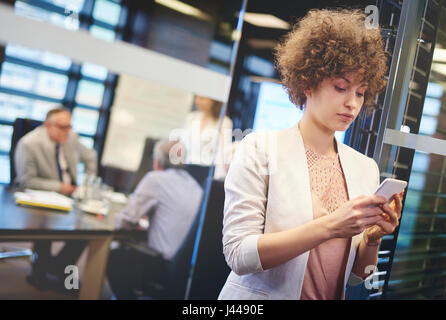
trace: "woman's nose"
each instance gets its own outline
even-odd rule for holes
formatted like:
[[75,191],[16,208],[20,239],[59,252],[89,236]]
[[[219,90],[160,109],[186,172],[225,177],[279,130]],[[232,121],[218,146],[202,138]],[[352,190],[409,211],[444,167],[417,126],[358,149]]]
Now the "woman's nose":
[[357,97],[356,92],[354,92],[348,94],[345,102],[345,106],[346,106],[351,110],[359,108],[361,106],[362,100]]

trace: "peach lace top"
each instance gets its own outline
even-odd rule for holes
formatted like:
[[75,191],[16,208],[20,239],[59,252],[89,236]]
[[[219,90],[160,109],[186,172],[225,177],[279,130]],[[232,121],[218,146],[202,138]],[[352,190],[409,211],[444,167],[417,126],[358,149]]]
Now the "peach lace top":
[[[314,248],[310,252],[305,274],[301,295],[301,300],[312,300],[316,299],[331,300],[344,298],[344,280],[345,270],[349,254],[351,239],[347,238],[336,238],[325,242]],[[311,192],[313,204],[313,215],[314,219],[333,212],[345,202],[348,201],[348,194],[345,180],[340,161],[339,156],[329,156],[319,155],[307,146],[305,146],[310,179]]]

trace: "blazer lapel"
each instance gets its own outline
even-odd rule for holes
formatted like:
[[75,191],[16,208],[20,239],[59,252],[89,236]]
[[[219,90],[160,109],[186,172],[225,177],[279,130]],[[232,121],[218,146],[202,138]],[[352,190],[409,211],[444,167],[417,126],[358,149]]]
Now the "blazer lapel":
[[356,193],[361,189],[357,187],[358,180],[356,174],[356,168],[357,164],[348,152],[345,145],[336,139],[340,161],[347,185],[348,195],[349,200],[355,198],[360,195]]
[[295,179],[300,185],[300,190],[299,199],[295,202],[299,203],[299,207],[303,209],[299,214],[304,222],[313,220],[313,206],[312,202],[310,180],[307,160],[305,148],[302,135],[299,128],[298,123],[289,129],[293,131],[292,139],[287,148],[287,155],[294,166],[296,175]]
[[[336,140],[341,164],[347,186],[349,201],[361,195],[362,189],[360,188],[361,178],[360,173],[357,169],[358,165],[353,157],[351,153],[344,144]],[[348,280],[349,276],[348,272],[351,270],[354,263],[357,248],[363,236],[363,233],[353,236],[351,241],[349,258],[347,264],[346,272],[344,280],[344,287]]]

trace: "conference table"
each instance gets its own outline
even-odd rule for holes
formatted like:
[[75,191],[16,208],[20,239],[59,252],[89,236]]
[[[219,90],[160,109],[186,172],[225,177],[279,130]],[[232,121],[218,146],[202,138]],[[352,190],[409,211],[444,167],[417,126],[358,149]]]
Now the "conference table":
[[82,212],[75,201],[72,211],[66,212],[43,208],[19,206],[15,203],[14,192],[19,190],[0,185],[0,242],[12,241],[17,242],[22,241],[47,240],[61,241],[68,240],[88,240],[88,253],[78,298],[84,300],[100,299],[111,240],[125,240],[134,239],[141,242],[146,236],[147,232],[142,230],[116,229],[115,224],[116,215],[123,208],[124,204],[111,203],[108,214],[104,216],[90,214]]

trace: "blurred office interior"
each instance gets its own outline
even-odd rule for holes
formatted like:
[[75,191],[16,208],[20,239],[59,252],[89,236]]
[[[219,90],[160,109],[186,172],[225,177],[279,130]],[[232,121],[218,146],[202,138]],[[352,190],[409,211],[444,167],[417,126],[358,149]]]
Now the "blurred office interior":
[[[234,129],[259,131],[284,129],[296,123],[303,113],[291,104],[280,82],[274,64],[273,51],[276,44],[290,29],[294,22],[313,8],[341,7],[365,9],[369,4],[379,8],[379,23],[390,59],[386,90],[375,99],[374,110],[371,114],[361,113],[348,130],[336,138],[375,160],[379,164],[382,180],[391,177],[408,181],[400,227],[393,234],[384,238],[379,251],[378,277],[373,289],[351,288],[346,298],[357,299],[446,299],[446,0],[309,1],[268,0],[152,0],[148,1],[114,0],[3,0],[0,4],[0,181],[3,201],[11,183],[11,144],[16,118],[44,121],[47,110],[62,104],[72,111],[72,125],[84,144],[95,149],[99,158],[99,175],[104,183],[121,193],[130,194],[144,175],[151,169],[152,148],[155,141],[169,136],[172,130],[182,128],[188,114],[195,109],[194,96],[205,96],[223,103],[219,125],[224,115],[230,118]],[[229,271],[221,251],[221,230],[224,195],[221,179],[214,179],[214,164],[191,166],[190,172],[203,186],[204,196],[199,212],[170,271],[182,270],[180,285],[174,288],[168,283],[158,283],[141,293],[141,297],[192,299],[216,299]],[[58,299],[64,295],[43,295],[27,285],[25,279],[29,257],[0,259],[0,282],[26,290],[11,296],[0,288],[0,299]],[[12,207],[0,204],[0,232],[9,235],[0,239],[0,247],[9,249],[11,242],[22,249],[31,248],[32,236],[14,238],[11,230],[2,226]],[[84,181],[83,166],[79,165],[78,185]],[[15,267],[23,269],[14,277],[7,277]],[[92,297],[96,299],[111,298],[102,292]],[[33,234],[37,226],[23,226]]]

